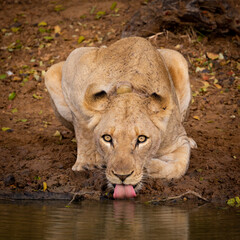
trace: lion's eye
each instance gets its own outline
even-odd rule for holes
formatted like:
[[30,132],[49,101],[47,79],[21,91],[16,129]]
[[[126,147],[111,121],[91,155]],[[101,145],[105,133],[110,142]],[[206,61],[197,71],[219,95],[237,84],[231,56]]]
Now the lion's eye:
[[137,142],[140,143],[144,143],[147,139],[147,137],[143,135],[139,135],[141,136],[138,136]]
[[104,135],[101,137],[105,140],[103,141],[110,142],[111,144],[112,141],[112,137],[109,135]]

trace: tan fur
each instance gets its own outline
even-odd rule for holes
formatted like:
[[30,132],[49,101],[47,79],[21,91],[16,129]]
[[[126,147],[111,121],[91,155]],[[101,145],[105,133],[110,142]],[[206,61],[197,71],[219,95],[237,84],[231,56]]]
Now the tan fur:
[[[58,115],[66,121],[66,126],[73,125],[77,141],[78,150],[76,162],[73,167],[74,172],[95,167],[100,167],[106,163],[106,176],[111,184],[126,184],[139,185],[143,177],[145,168],[148,176],[166,178],[179,178],[185,173],[188,167],[191,147],[195,146],[195,142],[187,136],[182,124],[186,114],[191,98],[191,94],[187,63],[183,56],[175,51],[166,49],[156,50],[145,38],[133,37],[120,40],[107,48],[80,48],[73,51],[69,56],[64,64],[60,63],[53,66],[48,70],[45,81]],[[147,136],[147,140],[142,143],[137,143],[137,139],[141,135]],[[112,137],[112,143],[106,142],[103,137],[106,133]],[[125,181],[120,179],[119,175],[126,175]]]

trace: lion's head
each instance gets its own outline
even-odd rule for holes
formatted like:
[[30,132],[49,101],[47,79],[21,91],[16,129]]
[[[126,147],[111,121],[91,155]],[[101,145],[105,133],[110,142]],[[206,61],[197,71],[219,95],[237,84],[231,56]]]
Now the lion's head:
[[117,86],[103,90],[96,89],[94,86],[90,86],[85,97],[87,105],[97,109],[94,116],[91,120],[89,124],[94,130],[94,139],[97,150],[102,157],[107,166],[106,171],[106,176],[111,186],[115,187],[115,197],[119,198],[128,197],[133,197],[136,191],[141,188],[141,182],[144,176],[144,168],[147,162],[156,155],[166,135],[166,129],[169,128],[169,121],[174,111],[172,100],[170,94],[160,95],[156,93],[149,93],[143,89],[139,89],[135,88],[130,84],[126,82],[118,82]]

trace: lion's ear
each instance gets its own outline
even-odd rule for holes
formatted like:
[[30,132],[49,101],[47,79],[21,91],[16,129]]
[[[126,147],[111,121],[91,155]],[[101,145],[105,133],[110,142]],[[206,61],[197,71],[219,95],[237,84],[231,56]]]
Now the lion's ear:
[[163,97],[155,92],[150,95],[148,107],[151,111],[155,113],[160,113],[158,112],[163,111],[167,110],[169,103],[169,101],[167,97]]
[[101,86],[97,86],[97,84],[92,84],[90,85],[89,85],[85,93],[84,100],[84,105],[88,110],[93,111],[100,111],[104,110],[107,106],[108,102],[108,95],[106,91],[101,88]]
[[171,98],[167,96],[163,96],[158,93],[154,92],[149,97],[148,102],[148,106],[150,117],[154,124],[162,131],[166,131],[169,119],[173,109],[173,106],[171,102]]

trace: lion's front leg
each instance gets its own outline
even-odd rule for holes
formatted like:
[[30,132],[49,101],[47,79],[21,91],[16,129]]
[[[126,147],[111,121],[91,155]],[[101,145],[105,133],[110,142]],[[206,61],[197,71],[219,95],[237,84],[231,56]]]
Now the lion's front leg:
[[88,133],[88,130],[84,129],[85,130],[81,129],[78,125],[78,127],[75,127],[75,135],[77,142],[77,159],[75,163],[72,168],[73,171],[89,170],[91,169],[98,168],[102,168],[105,164],[102,158],[98,152],[97,151],[94,143],[93,138],[91,133]]
[[59,62],[61,63],[54,64],[47,72],[45,76],[45,84],[48,90],[51,100],[53,108],[57,117],[62,123],[63,125],[72,131],[73,131],[72,118],[71,110],[67,104],[63,95],[61,80],[62,80],[62,69],[65,62]]
[[[184,175],[188,168],[189,164],[190,155],[190,151],[192,143],[190,142],[185,142],[185,143],[174,151],[159,158],[154,158],[150,160],[146,167],[147,172],[150,177],[157,178],[167,178],[165,179],[179,178]],[[193,141],[192,139],[189,141]]]
[[77,159],[75,163],[72,168],[73,172],[74,171],[91,170],[95,168],[103,168],[104,164],[104,163],[101,157],[98,153],[97,151],[90,149],[87,151],[83,152],[81,147],[78,147],[77,152]]

